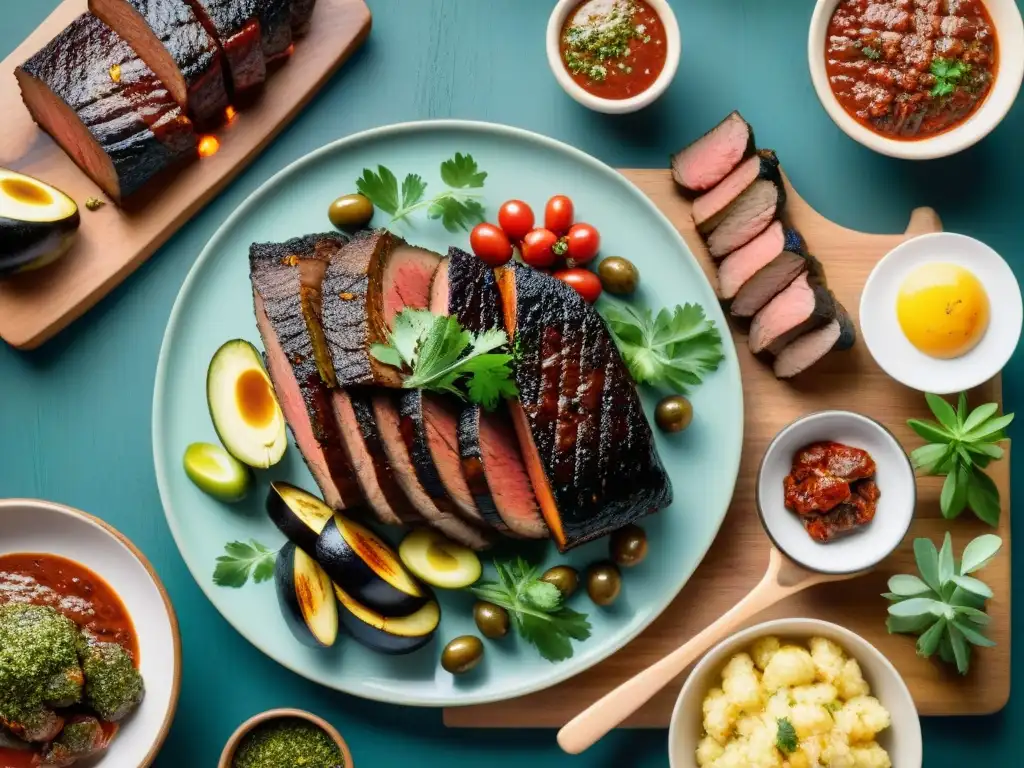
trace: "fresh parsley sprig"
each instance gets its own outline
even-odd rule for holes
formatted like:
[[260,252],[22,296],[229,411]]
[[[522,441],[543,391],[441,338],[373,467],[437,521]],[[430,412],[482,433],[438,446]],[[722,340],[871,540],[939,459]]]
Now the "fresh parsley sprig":
[[540,580],[538,568],[518,557],[506,563],[493,562],[499,580],[479,582],[469,589],[476,597],[504,608],[508,611],[517,630],[524,639],[535,646],[544,659],[554,663],[569,658],[575,653],[571,640],[584,641],[590,637],[591,627],[586,615],[565,606],[562,594],[555,585]]
[[979,406],[969,413],[966,393],[960,393],[956,409],[942,397],[928,393],[926,400],[937,421],[910,419],[907,423],[917,434],[931,442],[912,451],[910,458],[916,470],[928,475],[945,476],[940,498],[940,510],[946,519],[956,518],[967,506],[983,521],[993,526],[998,525],[1001,509],[998,487],[983,470],[992,461],[1003,457],[1004,451],[997,443],[1006,439],[1005,429],[1013,420],[1014,414],[997,415],[998,403],[989,403]]
[[405,309],[395,317],[388,344],[373,344],[370,354],[385,364],[408,371],[403,383],[404,388],[423,388],[452,394],[492,410],[502,398],[512,398],[518,394],[510,366],[512,355],[500,350],[508,344],[508,338],[503,330],[493,329],[474,334],[464,329],[455,317],[436,315],[427,310]]
[[671,389],[683,394],[700,383],[705,375],[716,370],[724,358],[721,335],[713,321],[706,318],[703,308],[696,304],[677,305],[672,311],[665,307],[655,317],[649,308],[639,308],[627,303],[606,299],[599,308],[633,377],[637,382]]
[[936,58],[931,62],[930,71],[936,80],[929,95],[933,98],[939,98],[952,94],[956,86],[960,84],[963,77],[970,69],[969,65],[962,61],[953,59]]
[[392,216],[387,227],[406,219],[415,211],[426,207],[428,219],[439,219],[449,232],[468,230],[473,225],[486,219],[485,211],[476,194],[467,190],[482,188],[488,173],[479,170],[476,162],[471,155],[458,153],[440,164],[441,181],[450,188],[430,198],[425,199],[427,184],[419,174],[406,174],[400,188],[395,174],[385,166],[379,164],[376,171],[366,168],[355,183],[357,190],[371,201],[375,207]]
[[260,543],[251,539],[248,543],[237,541],[227,543],[224,548],[226,553],[216,558],[217,563],[213,577],[214,583],[223,587],[240,588],[246,584],[251,574],[254,583],[260,583],[269,580],[273,575],[277,550],[271,550]]

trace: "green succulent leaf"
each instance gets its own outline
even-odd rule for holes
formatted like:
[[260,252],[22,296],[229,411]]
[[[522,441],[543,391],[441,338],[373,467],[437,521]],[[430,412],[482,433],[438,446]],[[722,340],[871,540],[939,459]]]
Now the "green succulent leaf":
[[888,611],[891,616],[902,617],[921,616],[922,614],[931,613],[940,617],[944,611],[945,606],[941,601],[929,598],[912,598],[889,606]]
[[957,432],[962,432],[967,412],[967,399],[966,392],[962,392],[959,393],[956,411],[957,428]]
[[967,477],[965,468],[958,466],[946,476],[940,495],[940,510],[943,517],[951,520],[961,514],[966,505],[967,499]]
[[962,632],[955,625],[948,625],[948,637],[957,668],[961,675],[965,675],[969,669],[970,653],[970,649]]
[[999,536],[992,534],[984,534],[971,541],[965,548],[962,555],[960,574],[965,576],[983,568],[992,560],[999,551],[1003,543]]
[[895,596],[902,597],[910,597],[922,595],[932,590],[923,580],[916,576],[907,574],[902,574],[891,577],[888,582],[888,586],[890,590]]
[[967,606],[955,606],[954,610],[957,615],[962,617],[971,623],[978,626],[988,626],[991,622],[991,617],[983,611]]
[[975,595],[988,599],[992,597],[993,593],[990,587],[980,580],[970,576],[961,576],[957,575],[952,577],[952,581],[959,587]]
[[938,566],[938,575],[940,583],[945,586],[956,573],[955,562],[952,549],[952,541],[950,533],[946,532],[943,543],[939,553]]
[[918,448],[911,452],[910,457],[913,465],[915,469],[923,471],[928,474],[935,474],[940,463],[954,450],[951,445],[939,443],[929,443]]
[[1004,415],[990,419],[963,435],[963,440],[974,442],[994,437],[1002,432],[1013,420],[1015,414],[1006,414]]
[[967,433],[984,423],[998,411],[998,403],[986,403],[975,408],[966,419],[962,425],[962,432]]
[[972,473],[970,484],[967,489],[966,502],[978,518],[994,527],[998,525],[1001,512],[1001,507],[998,489],[995,484],[987,474],[979,470]]
[[955,437],[941,425],[933,422],[916,419],[909,419],[907,423],[917,434],[930,442],[947,443]]
[[974,645],[982,647],[993,647],[997,644],[982,633],[968,624],[957,619],[953,619],[952,624],[964,637],[967,641]]
[[924,631],[936,621],[936,617],[929,613],[924,615],[912,616],[905,617],[901,616],[888,616],[886,622],[887,631],[891,634],[917,634]]
[[941,585],[938,574],[938,551],[932,542],[925,538],[916,538],[913,545],[916,563],[922,578],[934,591],[939,592]]
[[950,433],[955,435],[958,431],[958,423],[957,414],[953,407],[943,398],[938,395],[930,393],[926,393],[925,398],[930,409],[942,426],[946,428]]
[[947,624],[945,618],[940,618],[931,625],[918,639],[916,646],[918,655],[925,658],[932,656],[937,650],[944,634]]

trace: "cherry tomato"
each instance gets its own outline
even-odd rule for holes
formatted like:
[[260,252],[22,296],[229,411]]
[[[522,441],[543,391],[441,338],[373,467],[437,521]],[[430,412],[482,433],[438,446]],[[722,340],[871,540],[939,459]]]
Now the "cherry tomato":
[[602,288],[600,280],[596,274],[588,270],[579,267],[555,272],[554,277],[563,281],[572,287],[589,303],[593,303],[601,296]]
[[472,249],[475,255],[488,265],[494,267],[500,266],[508,262],[512,255],[512,246],[510,240],[500,228],[490,223],[480,223],[474,227],[470,235],[470,241]]
[[519,200],[509,200],[502,205],[498,213],[498,222],[502,229],[509,238],[514,241],[522,240],[533,227],[534,223],[534,213],[528,204]]
[[562,195],[556,195],[549,199],[545,208],[545,228],[560,235],[564,234],[570,230],[574,220],[574,205],[569,197]]
[[566,251],[566,265],[571,268],[587,263],[594,259],[597,254],[600,243],[600,236],[596,228],[588,224],[580,223],[573,225],[566,236],[567,253]]
[[537,228],[527,233],[523,239],[520,248],[523,261],[530,266],[537,268],[546,268],[554,264],[558,255],[555,250],[560,248],[559,237],[549,230]]

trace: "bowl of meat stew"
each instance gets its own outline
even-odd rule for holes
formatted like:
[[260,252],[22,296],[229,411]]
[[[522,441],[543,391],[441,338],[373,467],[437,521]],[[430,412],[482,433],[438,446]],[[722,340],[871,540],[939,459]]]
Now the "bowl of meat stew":
[[1014,103],[1024,77],[1024,24],[1015,0],[819,0],[812,16],[808,41],[808,57],[812,81],[822,106],[840,129],[867,148],[892,157],[919,160],[950,156],[979,142],[1000,123]]

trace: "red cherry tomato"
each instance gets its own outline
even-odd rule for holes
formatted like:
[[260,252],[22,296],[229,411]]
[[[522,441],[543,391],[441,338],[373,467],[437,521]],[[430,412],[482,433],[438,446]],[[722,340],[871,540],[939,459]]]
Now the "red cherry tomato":
[[500,228],[490,223],[480,223],[474,227],[470,235],[471,247],[475,255],[488,265],[494,267],[500,266],[508,262],[512,256],[512,246],[510,240]]
[[600,236],[596,228],[588,224],[579,223],[573,225],[566,236],[567,251],[566,256],[566,263],[569,268],[588,263],[597,255],[600,243]]
[[522,240],[533,227],[534,223],[534,213],[528,204],[519,200],[509,200],[502,205],[498,213],[498,222],[502,229],[509,238],[514,241]]
[[544,268],[549,267],[555,263],[557,256],[555,249],[559,247],[559,239],[554,233],[546,229],[533,229],[524,236],[520,248],[523,261],[530,266],[537,268]]
[[545,228],[560,235],[564,234],[570,230],[574,220],[574,205],[569,197],[562,195],[556,195],[549,199],[545,208]]
[[602,288],[599,277],[595,273],[579,267],[555,272],[554,277],[573,287],[588,303],[593,303],[601,296]]

